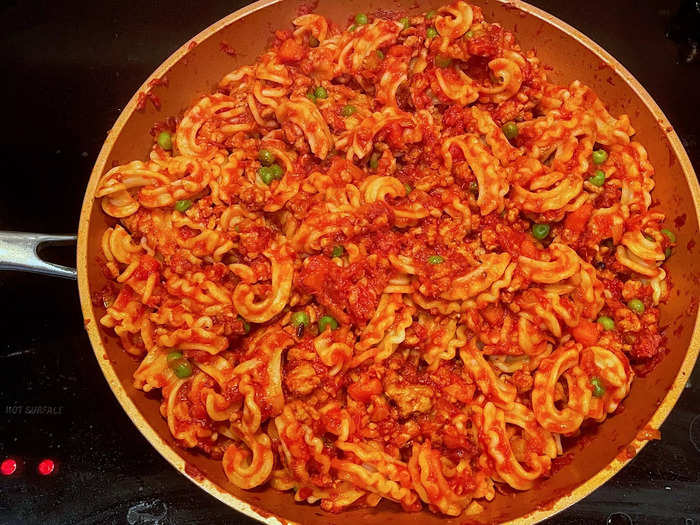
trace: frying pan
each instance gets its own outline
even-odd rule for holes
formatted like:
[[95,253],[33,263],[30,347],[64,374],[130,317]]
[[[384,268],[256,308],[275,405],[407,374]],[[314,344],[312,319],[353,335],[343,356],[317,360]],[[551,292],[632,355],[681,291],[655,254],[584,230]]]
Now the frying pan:
[[[636,139],[646,147],[656,171],[654,198],[674,223],[679,243],[668,264],[674,285],[668,303],[661,308],[661,321],[669,353],[650,375],[636,378],[623,411],[592,430],[569,449],[571,461],[530,491],[497,495],[482,514],[468,518],[475,523],[531,523],[545,519],[588,495],[623,467],[658,429],[676,402],[692,370],[700,347],[698,303],[700,280],[695,270],[690,241],[698,235],[700,191],[692,166],[668,120],[641,85],[608,53],[569,25],[521,1],[470,0],[482,8],[487,20],[501,23],[506,29],[514,32],[524,49],[535,47],[542,62],[554,66],[551,78],[565,85],[576,78],[593,87],[610,108],[612,114],[628,113],[637,132]],[[266,523],[336,524],[360,519],[368,525],[389,524],[416,525],[464,523],[464,518],[449,519],[426,512],[411,514],[401,512],[395,504],[381,503],[377,508],[351,510],[339,516],[325,513],[319,507],[294,503],[290,494],[267,489],[245,492],[228,483],[219,462],[177,447],[159,411],[159,403],[132,387],[132,374],[138,364],[118,346],[118,339],[99,329],[98,320],[103,313],[91,304],[91,294],[107,283],[95,261],[100,249],[100,236],[111,220],[95,205],[94,194],[100,177],[115,163],[146,157],[150,144],[148,132],[153,122],[178,113],[202,94],[211,91],[222,76],[238,66],[251,62],[265,47],[266,34],[291,22],[305,2],[301,0],[260,0],[220,20],[183,45],[151,75],[127,105],[110,132],[96,162],[84,197],[77,239],[77,271],[42,261],[36,252],[43,244],[73,242],[76,237],[0,232],[0,269],[27,270],[77,279],[85,324],[95,355],[112,390],[131,420],[165,459],[204,490],[235,509]],[[352,14],[382,9],[405,10],[412,13],[437,7],[443,2],[432,0],[419,5],[413,0],[320,0],[314,11],[344,24]],[[142,110],[137,109],[147,93],[156,93],[162,105],[159,112],[149,104]],[[236,48],[235,57],[222,52],[223,41]],[[153,85],[167,75],[169,87]]]

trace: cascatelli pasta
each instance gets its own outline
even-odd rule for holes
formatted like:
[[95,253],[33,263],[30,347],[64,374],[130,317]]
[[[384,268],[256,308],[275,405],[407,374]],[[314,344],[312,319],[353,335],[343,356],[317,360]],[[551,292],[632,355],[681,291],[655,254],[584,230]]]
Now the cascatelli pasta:
[[215,92],[201,97],[178,118],[154,125],[150,156],[111,168],[100,180],[97,195],[105,212],[116,219],[102,237],[101,267],[112,283],[95,298],[106,307],[101,322],[140,363],[134,374],[135,388],[162,393],[161,412],[178,442],[221,460],[228,480],[245,490],[265,485],[294,492],[294,499],[334,512],[391,500],[409,512],[426,508],[450,516],[478,513],[501,486],[523,491],[549,475],[568,438],[615,412],[629,391],[636,371],[647,370],[663,356],[658,307],[669,295],[664,263],[676,241],[660,213],[650,210],[654,170],[626,115],[613,117],[593,91],[577,80],[564,87],[550,82],[534,52],[521,49],[510,32],[484,19],[480,9],[459,1],[421,16],[359,14],[346,30],[314,13],[298,17],[290,30],[276,31],[272,45],[256,62],[225,75]]

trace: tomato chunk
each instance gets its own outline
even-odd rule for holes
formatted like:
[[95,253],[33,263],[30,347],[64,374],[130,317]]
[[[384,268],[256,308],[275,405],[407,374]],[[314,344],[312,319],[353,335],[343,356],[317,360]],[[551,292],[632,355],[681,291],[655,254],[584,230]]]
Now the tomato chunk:
[[600,324],[583,319],[581,319],[578,325],[572,329],[572,334],[576,341],[586,346],[592,346],[598,341],[601,329]]
[[284,63],[295,62],[301,60],[304,56],[304,48],[295,40],[293,38],[289,38],[283,42],[279,50],[279,55],[280,61]]
[[349,395],[356,400],[366,403],[370,400],[372,396],[381,393],[383,389],[380,381],[374,377],[370,379],[366,379],[348,386],[347,390]]

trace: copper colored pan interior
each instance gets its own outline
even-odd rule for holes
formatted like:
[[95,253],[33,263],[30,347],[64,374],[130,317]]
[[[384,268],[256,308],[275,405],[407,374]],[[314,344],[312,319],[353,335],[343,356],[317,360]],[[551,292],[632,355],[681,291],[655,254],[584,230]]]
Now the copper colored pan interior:
[[[575,449],[573,461],[533,490],[508,496],[499,495],[476,520],[486,522],[517,520],[521,523],[542,520],[587,495],[625,465],[627,455],[619,453],[631,444],[637,451],[646,442],[635,439],[641,429],[659,427],[677,399],[693,367],[700,342],[695,330],[700,283],[687,243],[697,235],[700,193],[693,169],[668,121],[645,91],[614,59],[580,33],[545,13],[521,2],[502,3],[495,0],[470,0],[481,7],[489,21],[497,21],[514,33],[524,49],[535,47],[542,61],[554,67],[551,78],[565,84],[577,78],[593,87],[610,108],[612,114],[627,113],[656,170],[655,201],[661,202],[680,240],[669,265],[674,287],[661,319],[670,352],[649,377],[636,379],[629,397],[624,401],[624,412],[608,420]],[[308,524],[338,524],[360,519],[366,524],[460,524],[464,519],[446,519],[427,512],[411,514],[401,512],[397,505],[382,503],[375,509],[352,510],[339,516],[326,514],[317,506],[294,504],[291,493],[281,493],[270,489],[247,492],[234,487],[226,479],[219,462],[177,448],[159,411],[159,402],[132,388],[132,374],[138,364],[118,347],[116,339],[97,330],[97,315],[90,301],[90,291],[100,289],[106,282],[94,260],[99,251],[100,237],[108,222],[99,205],[93,207],[93,196],[98,179],[113,163],[145,158],[150,146],[149,128],[156,121],[179,112],[193,102],[198,95],[209,92],[223,75],[240,65],[250,63],[265,47],[267,37],[274,29],[287,28],[303,2],[299,0],[263,1],[246,7],[210,27],[180,48],[150,78],[167,75],[169,86],[153,88],[163,105],[159,113],[149,104],[144,112],[135,111],[136,95],[126,107],[108,137],[95,166],[84,201],[79,232],[78,263],[80,295],[86,325],[97,358],[114,393],[139,429],[169,462],[188,475],[201,471],[206,478],[192,479],[203,488],[232,507],[264,521],[293,521]],[[381,1],[369,0],[343,1],[321,0],[316,11],[343,25],[354,12],[372,12],[380,8],[417,12],[414,0]],[[222,52],[220,44],[225,41],[239,53],[235,58]],[[440,6],[440,1],[421,2],[420,11]]]

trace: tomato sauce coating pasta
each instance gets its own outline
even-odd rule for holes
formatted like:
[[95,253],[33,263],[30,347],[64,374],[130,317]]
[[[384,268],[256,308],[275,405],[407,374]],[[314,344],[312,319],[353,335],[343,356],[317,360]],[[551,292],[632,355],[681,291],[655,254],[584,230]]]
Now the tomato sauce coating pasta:
[[479,513],[501,485],[524,491],[552,473],[552,461],[563,453],[561,437],[575,437],[587,421],[601,422],[618,409],[640,367],[647,369],[664,355],[657,308],[669,295],[664,263],[676,241],[660,213],[650,210],[654,170],[626,115],[614,117],[591,89],[577,80],[564,87],[550,82],[534,51],[523,51],[511,33],[485,20],[479,8],[458,1],[423,16],[359,16],[346,30],[314,13],[295,18],[292,29],[275,32],[272,46],[254,62],[225,75],[215,92],[201,97],[178,118],[159,123],[149,157],[110,168],[96,191],[105,212],[116,220],[103,234],[100,265],[109,279],[101,325],[119,337],[124,350],[141,360],[133,378],[136,389],[161,391],[161,412],[177,442],[220,460],[230,482],[245,489],[268,485],[332,512],[391,500],[409,512],[425,508],[450,516]]

